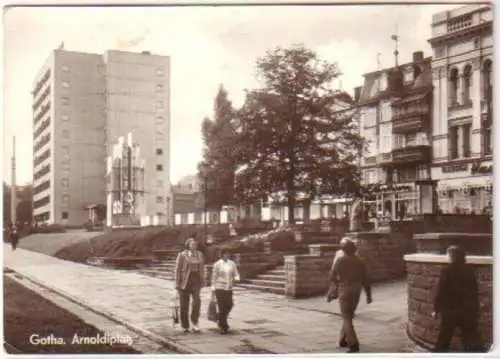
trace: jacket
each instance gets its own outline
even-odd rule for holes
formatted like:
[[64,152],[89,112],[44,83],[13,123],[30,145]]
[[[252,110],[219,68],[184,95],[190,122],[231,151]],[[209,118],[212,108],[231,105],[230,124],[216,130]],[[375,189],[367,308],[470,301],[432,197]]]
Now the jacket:
[[[190,269],[188,256],[190,255],[190,250],[184,250],[178,254],[176,261],[175,270],[175,285],[176,289],[184,290],[187,286],[190,273]],[[200,276],[202,281],[201,286],[205,285],[204,284],[205,272],[205,265],[203,253],[197,250],[196,255],[200,263]]]
[[344,255],[335,261],[331,269],[329,277],[336,285],[343,284],[347,288],[351,288],[360,287],[364,289],[367,297],[371,298],[371,287],[365,262],[357,255],[350,256]]
[[465,264],[452,264],[442,269],[440,276],[434,303],[434,311],[438,313],[446,312],[452,314],[476,316],[479,308],[478,287],[477,279],[474,270]]
[[214,265],[212,269],[211,286],[213,290],[232,290],[234,282],[240,280],[240,275],[235,262],[229,259],[226,263],[223,259],[219,259]]

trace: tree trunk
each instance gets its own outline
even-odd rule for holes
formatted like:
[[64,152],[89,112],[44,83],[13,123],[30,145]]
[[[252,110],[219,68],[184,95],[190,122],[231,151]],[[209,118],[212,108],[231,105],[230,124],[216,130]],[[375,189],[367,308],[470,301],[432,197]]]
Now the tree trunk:
[[305,201],[302,206],[303,210],[303,222],[306,224],[310,223],[310,214],[311,202],[309,201]]

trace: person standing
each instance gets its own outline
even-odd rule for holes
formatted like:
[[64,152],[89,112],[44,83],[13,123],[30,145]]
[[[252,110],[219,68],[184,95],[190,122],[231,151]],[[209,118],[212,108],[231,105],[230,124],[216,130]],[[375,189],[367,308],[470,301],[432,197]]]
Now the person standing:
[[349,347],[348,353],[355,353],[360,351],[359,342],[353,324],[353,320],[359,301],[362,289],[365,290],[368,305],[372,302],[371,287],[368,278],[366,266],[364,262],[356,253],[357,249],[355,244],[351,241],[347,241],[343,247],[344,255],[337,260],[334,265],[330,274],[330,278],[338,288],[339,292],[339,302],[341,314],[343,322],[340,334],[339,347]]
[[480,338],[477,321],[479,309],[478,286],[477,279],[474,270],[466,264],[466,254],[462,249],[457,246],[450,246],[447,251],[450,264],[441,270],[434,303],[434,311],[431,316],[434,318],[441,317],[440,331],[436,345],[434,349],[435,352],[448,352],[450,348],[450,344],[455,327],[459,327],[461,332],[464,351],[469,352],[482,351],[483,349],[480,344]]
[[190,316],[193,332],[200,332],[198,324],[200,315],[200,308],[201,304],[200,295],[200,291],[204,284],[205,263],[203,254],[197,250],[197,243],[195,239],[189,238],[185,244],[185,250],[178,254],[175,267],[175,282],[176,290],[178,290],[180,303],[180,318],[182,327],[185,333],[189,332],[190,325],[189,318],[189,308],[190,300],[192,297],[191,316]]
[[16,250],[19,240],[19,236],[18,229],[16,225],[17,224],[12,224],[10,230],[10,234],[11,248],[14,252]]
[[229,258],[229,249],[223,249],[221,253],[221,258],[213,265],[211,282],[212,292],[216,299],[218,308],[218,327],[222,334],[227,334],[229,330],[229,326],[227,320],[229,314],[233,307],[233,290],[232,290],[234,282],[240,280],[240,275],[236,263]]

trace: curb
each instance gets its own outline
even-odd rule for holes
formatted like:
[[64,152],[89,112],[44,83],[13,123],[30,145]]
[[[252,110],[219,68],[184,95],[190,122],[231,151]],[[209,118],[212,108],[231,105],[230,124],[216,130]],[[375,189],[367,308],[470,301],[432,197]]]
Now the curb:
[[160,336],[146,329],[138,327],[115,315],[104,310],[94,308],[67,294],[60,290],[56,290],[37,280],[28,275],[23,274],[11,268],[7,268],[10,270],[35,284],[72,302],[94,313],[105,317],[124,326],[124,327],[160,344],[168,349],[173,350],[180,354],[202,354],[194,350],[181,346],[171,339]]

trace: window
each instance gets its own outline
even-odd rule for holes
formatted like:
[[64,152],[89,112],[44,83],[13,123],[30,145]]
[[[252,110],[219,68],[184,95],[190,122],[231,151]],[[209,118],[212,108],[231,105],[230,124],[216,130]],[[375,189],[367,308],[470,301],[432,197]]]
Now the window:
[[449,155],[450,159],[454,159],[458,158],[458,126],[454,126],[449,128]]
[[156,87],[156,92],[159,93],[163,93],[164,91],[164,86],[162,84],[158,84]]
[[68,219],[69,215],[68,216],[68,212],[62,212],[61,217],[61,219]]
[[164,203],[164,197],[162,196],[157,196],[156,199],[156,203]]
[[156,73],[157,76],[159,77],[163,77],[164,75],[164,69],[162,68],[157,68]]
[[63,115],[62,115],[61,119],[63,119],[61,120],[65,122],[69,121],[69,115],[65,114]]
[[156,124],[158,125],[162,125],[164,122],[164,120],[162,116],[158,116],[157,118],[156,116]]
[[449,105],[452,106],[456,105],[458,102],[457,100],[459,80],[458,72],[459,71],[455,68],[451,70],[449,80]]
[[394,149],[399,149],[404,147],[405,143],[405,139],[404,135],[399,134],[395,134],[393,138],[394,138]]
[[156,183],[156,187],[159,188],[163,188],[164,184],[164,181],[162,180],[157,180]]
[[406,135],[405,143],[406,147],[415,146],[417,145],[417,138],[416,134],[410,134]]
[[64,177],[61,181],[62,186],[64,187],[68,187],[69,185],[69,179],[65,178]]
[[62,82],[62,87],[68,89],[70,86],[69,82],[64,82],[66,81]]
[[472,68],[469,64],[464,68],[463,81],[463,90],[462,94],[463,100],[463,104],[467,104],[471,103],[470,92],[471,94],[472,73]]
[[428,171],[428,167],[425,165],[419,165],[417,168],[417,179],[422,180],[427,179],[429,178]]
[[69,203],[69,196],[68,194],[64,194],[62,197],[62,202],[65,204]]
[[65,105],[69,105],[70,103],[70,99],[67,97],[63,97],[62,100],[62,104]]
[[161,217],[165,216],[166,215],[162,212],[158,212],[157,211],[156,216]]
[[163,109],[163,101],[159,100],[161,101],[157,101],[156,104],[156,108],[159,109]]
[[70,138],[70,134],[69,130],[63,130],[62,132],[62,136],[64,139],[68,139]]
[[156,149],[156,154],[159,155],[163,155],[163,149],[159,148]]
[[463,144],[462,142],[463,148],[463,157],[468,159],[471,155],[470,138],[471,140],[471,124],[467,124],[462,126],[462,130]]
[[482,116],[482,151],[484,155],[488,155],[492,154],[493,145],[492,118],[493,97],[492,88],[492,62],[489,58],[483,63],[482,74],[483,81],[482,90],[482,96],[485,101],[486,107],[486,114]]
[[384,73],[380,76],[379,82],[380,80],[380,85],[379,89],[380,91],[384,91],[387,90],[388,84],[387,75],[388,74]]
[[65,65],[62,66],[62,71],[65,72],[69,72],[70,70],[69,66]]
[[156,170],[159,171],[163,171],[163,165],[161,164],[157,164],[156,166]]

